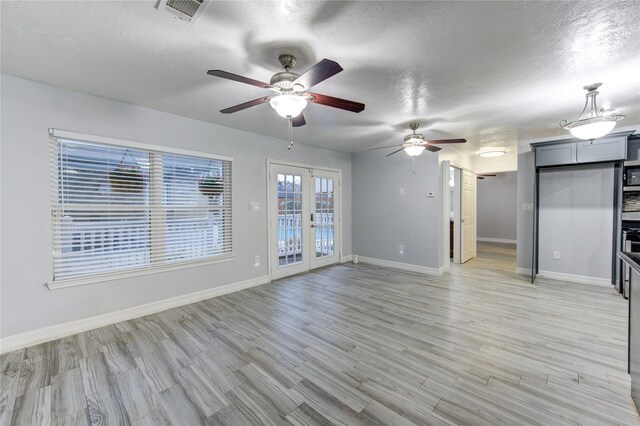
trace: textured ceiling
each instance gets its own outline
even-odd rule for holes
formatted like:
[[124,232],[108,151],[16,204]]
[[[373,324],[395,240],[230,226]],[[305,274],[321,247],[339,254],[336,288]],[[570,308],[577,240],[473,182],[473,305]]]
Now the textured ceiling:
[[421,121],[423,134],[430,139],[465,137],[469,142],[461,149],[472,154],[483,146],[506,146],[514,150],[518,140],[567,135],[557,124],[562,119],[576,119],[584,103],[584,84],[604,82],[598,102],[628,116],[621,126],[640,123],[640,8],[638,2],[327,2],[290,0],[286,1],[213,1],[194,25],[154,8],[155,1],[102,1],[1,2],[2,71],[25,78],[161,110],[193,118],[283,139],[287,138],[287,124],[266,104],[229,115],[218,113],[220,109],[271,93],[263,89],[205,75],[208,69],[220,69],[266,81],[279,69],[278,54],[293,53],[299,57],[294,71],[301,73],[323,57],[338,61],[345,70],[314,87],[313,91],[366,103],[366,109],[360,115],[311,103],[305,111],[307,125],[294,131],[295,141],[345,151],[360,151],[372,147],[401,142],[410,122]]

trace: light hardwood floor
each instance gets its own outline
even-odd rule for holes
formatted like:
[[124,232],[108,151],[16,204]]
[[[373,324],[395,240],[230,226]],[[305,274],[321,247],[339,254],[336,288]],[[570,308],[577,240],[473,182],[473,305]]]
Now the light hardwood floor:
[[492,262],[485,249],[473,263],[454,267],[451,274],[435,277],[364,265],[337,265],[254,288],[2,355],[1,359],[0,424],[32,425],[45,424],[83,425],[87,424],[180,425],[215,424],[315,425],[320,424],[468,424],[473,425],[640,424],[630,397],[630,384],[626,369],[626,302],[610,288],[542,280],[535,285]]

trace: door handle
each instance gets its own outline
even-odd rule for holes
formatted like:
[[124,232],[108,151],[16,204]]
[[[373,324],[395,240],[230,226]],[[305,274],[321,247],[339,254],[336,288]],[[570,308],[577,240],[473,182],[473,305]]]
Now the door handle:
[[316,225],[315,224],[311,224],[310,228],[311,227],[312,228],[316,228]]

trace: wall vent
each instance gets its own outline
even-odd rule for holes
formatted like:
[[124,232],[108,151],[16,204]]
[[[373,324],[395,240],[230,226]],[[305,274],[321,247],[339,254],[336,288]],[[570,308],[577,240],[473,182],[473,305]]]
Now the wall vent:
[[174,15],[179,18],[188,22],[194,23],[202,13],[209,1],[205,0],[159,0],[156,4],[156,9],[160,10],[164,10]]

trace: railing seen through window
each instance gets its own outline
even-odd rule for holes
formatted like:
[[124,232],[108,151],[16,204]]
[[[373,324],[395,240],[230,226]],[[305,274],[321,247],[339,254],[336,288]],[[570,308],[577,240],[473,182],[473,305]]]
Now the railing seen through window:
[[193,262],[231,255],[231,160],[205,156],[189,155],[56,137],[51,137],[52,210],[53,224],[54,281],[139,269],[148,269],[184,262]]

